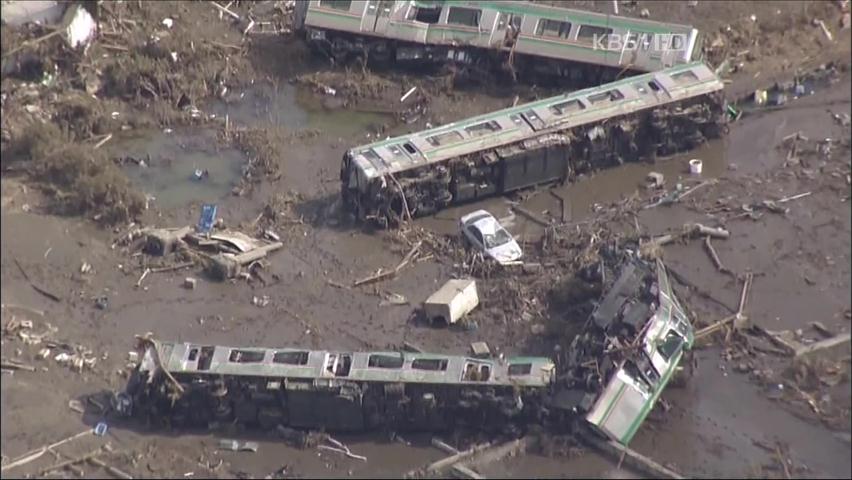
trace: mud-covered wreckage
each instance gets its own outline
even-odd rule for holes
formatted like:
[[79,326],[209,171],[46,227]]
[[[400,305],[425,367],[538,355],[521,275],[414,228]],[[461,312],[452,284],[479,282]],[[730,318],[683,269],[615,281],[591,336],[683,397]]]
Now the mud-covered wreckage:
[[560,372],[552,359],[541,357],[485,358],[410,352],[342,352],[279,348],[239,348],[188,343],[162,342],[146,338],[139,341],[140,359],[124,391],[116,395],[116,409],[125,415],[143,418],[150,422],[173,427],[226,425],[233,422],[270,429],[279,426],[334,431],[389,430],[439,431],[466,426],[490,433],[519,434],[531,425],[546,425],[562,430],[586,422],[616,440],[627,444],[646,416],[692,341],[692,328],[671,291],[663,264],[632,258],[623,262],[622,272],[589,319],[584,332],[575,338],[567,357],[559,359]]
[[632,77],[596,87],[516,106],[431,129],[352,148],[344,154],[340,174],[342,203],[362,221],[372,220],[383,226],[395,225],[407,216],[428,215],[451,205],[480,199],[544,183],[573,181],[577,175],[623,163],[690,150],[727,132],[727,117],[722,82],[705,64],[698,62]]
[[700,32],[690,26],[518,1],[455,0],[451,2],[414,0],[310,0],[296,2],[294,28],[302,32],[309,44],[341,63],[356,56],[372,62],[401,64],[414,62],[421,63],[451,64],[462,69],[473,67],[479,70],[506,71],[514,76],[537,74],[558,76],[560,83],[587,86],[612,80],[625,74],[653,71],[698,60],[701,54]]

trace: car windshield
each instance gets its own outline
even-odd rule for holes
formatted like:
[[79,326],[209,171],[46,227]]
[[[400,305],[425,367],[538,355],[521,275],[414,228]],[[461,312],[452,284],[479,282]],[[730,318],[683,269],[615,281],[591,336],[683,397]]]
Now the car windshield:
[[499,228],[492,234],[484,233],[484,239],[485,247],[489,249],[501,246],[511,241],[512,238],[505,229]]

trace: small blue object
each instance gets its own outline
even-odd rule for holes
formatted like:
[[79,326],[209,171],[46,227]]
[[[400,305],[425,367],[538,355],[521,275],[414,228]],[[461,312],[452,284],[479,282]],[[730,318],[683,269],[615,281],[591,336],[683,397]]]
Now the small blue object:
[[95,427],[94,432],[95,435],[100,436],[104,436],[106,433],[108,429],[108,425],[107,424],[103,422],[99,422]]
[[213,204],[203,204],[201,213],[198,225],[198,231],[201,233],[205,233],[209,232],[212,228],[215,222],[217,213],[217,205]]

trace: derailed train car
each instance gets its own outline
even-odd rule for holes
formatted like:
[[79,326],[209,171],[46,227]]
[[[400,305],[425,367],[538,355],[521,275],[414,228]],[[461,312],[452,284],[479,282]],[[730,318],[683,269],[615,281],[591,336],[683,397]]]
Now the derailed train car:
[[422,353],[313,351],[289,348],[245,348],[140,340],[140,361],[123,392],[116,396],[116,408],[120,413],[175,427],[233,423],[270,428],[281,426],[332,431],[387,430],[439,431],[465,426],[495,433],[518,434],[533,423],[565,431],[580,422],[621,443],[628,444],[646,418],[694,341],[692,326],[674,295],[662,261],[650,262],[632,257],[619,261],[620,273],[599,299],[581,334],[575,337],[564,358],[523,357],[492,359]]
[[521,105],[404,136],[395,137],[350,149],[344,154],[340,173],[342,202],[361,220],[372,220],[384,226],[397,224],[406,210],[413,216],[430,214],[450,205],[478,199],[548,182],[572,180],[577,174],[630,161],[692,149],[709,139],[720,137],[727,128],[723,84],[711,69],[699,62],[679,66]]
[[620,270],[588,319],[582,333],[575,337],[567,350],[566,358],[560,360],[560,371],[551,405],[554,409],[569,411],[582,418],[599,432],[625,445],[630,442],[671,379],[681,367],[682,360],[694,341],[693,327],[672,289],[664,264],[659,259],[653,263],[631,256],[619,262]]
[[142,340],[140,362],[123,393],[118,396],[117,408],[121,413],[162,420],[172,426],[207,426],[212,422],[223,424],[234,422],[270,428],[279,425],[336,431],[357,431],[371,429],[418,430],[440,430],[467,424],[478,428],[503,430],[538,421],[547,387],[554,379],[555,367],[550,359],[535,357],[512,358],[505,360],[471,358],[460,356],[394,352],[339,352],[265,348],[239,348]]
[[295,28],[303,30],[308,41],[340,61],[352,55],[361,55],[373,60],[401,62],[410,61],[449,62],[464,65],[506,66],[519,73],[533,72],[558,75],[570,83],[587,85],[613,79],[622,71],[649,72],[699,60],[701,47],[698,31],[690,26],[639,19],[518,1],[467,1],[311,0],[296,3]]

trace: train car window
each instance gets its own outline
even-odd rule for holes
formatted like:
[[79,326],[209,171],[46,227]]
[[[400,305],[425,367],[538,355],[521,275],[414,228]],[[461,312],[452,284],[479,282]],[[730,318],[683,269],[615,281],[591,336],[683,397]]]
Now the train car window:
[[522,123],[522,119],[520,115],[518,114],[514,114],[510,116],[510,118],[513,123],[517,125],[521,125]]
[[473,27],[479,27],[481,11],[482,10],[459,7],[450,7],[447,20],[447,24],[463,25]]
[[658,351],[663,358],[667,361],[671,360],[675,353],[680,349],[684,342],[683,338],[674,330],[669,330],[663,342],[659,344]]
[[352,0],[320,0],[319,6],[339,10],[345,11],[349,11],[351,6]]
[[199,350],[198,348],[192,348],[189,353],[188,357],[188,361],[195,361],[197,358]]
[[522,364],[510,364],[508,371],[508,376],[528,375],[531,373],[532,367],[532,363],[526,363]]
[[501,130],[502,128],[497,122],[492,120],[475,125],[465,128],[465,131],[470,135],[476,137]]
[[549,107],[552,112],[557,115],[563,115],[567,113],[580,111],[585,108],[580,101],[575,99],[556,104]]
[[462,381],[487,381],[490,377],[490,367],[486,365],[478,365],[468,361],[462,374]]
[[595,42],[596,39],[605,44],[607,43],[607,38],[613,31],[612,29],[608,28],[589,25],[581,25],[577,37],[577,41],[591,44]]
[[671,75],[671,79],[678,84],[687,84],[699,81],[698,78],[692,71],[688,70],[686,71],[677,73]]
[[560,38],[567,39],[569,35],[572,26],[570,22],[545,19],[540,19],[537,25],[535,35],[540,36],[556,37]]
[[606,101],[615,101],[620,100],[624,98],[623,94],[616,89],[614,89],[609,91],[598,94],[588,96],[588,100],[590,104],[600,103]]
[[427,141],[434,146],[439,146],[444,145],[458,141],[463,139],[462,135],[456,131],[449,131],[444,133],[434,135],[427,138]]
[[272,362],[293,365],[306,365],[308,362],[308,351],[279,351],[274,354]]
[[400,157],[404,157],[404,155],[402,151],[399,147],[398,145],[393,145],[388,147],[388,148],[394,156]]
[[368,363],[368,367],[381,368],[397,369],[402,367],[404,360],[402,356],[395,356],[374,354],[369,356]]
[[442,7],[412,7],[407,18],[407,19],[429,24],[433,24],[438,23],[441,13]]
[[506,28],[508,22],[507,21],[509,18],[509,14],[508,14],[504,12],[500,12],[498,18],[497,26],[497,30],[502,30]]
[[437,371],[446,371],[448,364],[448,359],[426,359],[422,358],[420,359],[415,359],[412,363],[412,369],[424,370]]
[[641,51],[645,51],[649,50],[652,43],[653,34],[647,33],[640,33],[639,36],[639,44],[641,47]]
[[229,356],[229,361],[237,363],[257,363],[262,362],[265,355],[265,351],[244,350],[232,349]]
[[660,87],[657,83],[657,82],[653,80],[648,82],[648,85],[651,90],[657,92],[655,91],[660,91],[661,88]]
[[403,144],[403,147],[406,151],[407,152],[412,155],[417,155],[418,153],[414,145],[409,142]]

